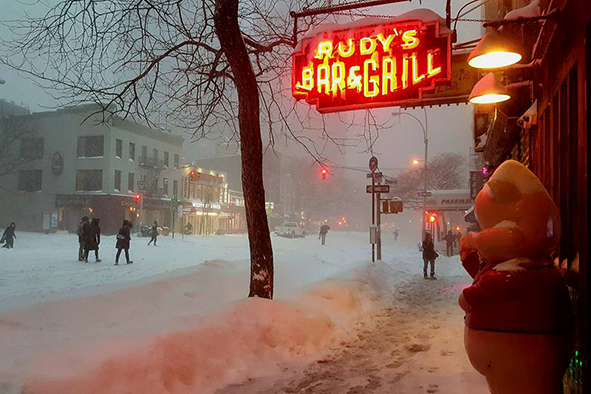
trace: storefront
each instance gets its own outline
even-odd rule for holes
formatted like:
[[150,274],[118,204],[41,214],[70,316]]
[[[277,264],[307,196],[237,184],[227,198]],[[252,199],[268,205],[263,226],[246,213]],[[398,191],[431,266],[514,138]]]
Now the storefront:
[[130,220],[137,226],[140,220],[145,224],[151,223],[156,219],[161,226],[171,226],[172,216],[170,201],[165,199],[157,199],[145,198],[141,212],[133,197],[128,196],[110,195],[70,194],[56,194],[55,205],[57,209],[57,229],[75,232],[82,216],[100,217],[102,234],[116,234],[124,219]]
[[188,223],[192,229],[192,234],[205,236],[230,233],[232,229],[232,222],[234,215],[226,209],[222,209],[222,205],[215,203],[204,204],[200,202],[183,202],[182,207],[182,222],[185,229]]

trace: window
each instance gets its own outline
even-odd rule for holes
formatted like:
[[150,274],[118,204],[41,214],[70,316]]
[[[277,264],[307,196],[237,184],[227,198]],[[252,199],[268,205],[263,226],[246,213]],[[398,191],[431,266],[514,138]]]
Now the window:
[[178,198],[178,182],[177,180],[173,180],[173,196],[176,198]]
[[99,157],[103,157],[104,147],[104,136],[82,136],[78,138],[77,157],[80,158]]
[[130,142],[129,145],[129,160],[134,161],[135,159],[135,144]]
[[164,151],[164,167],[165,165],[168,169],[169,163],[169,152]]
[[102,191],[102,170],[76,170],[76,191]]
[[120,192],[121,188],[121,171],[117,170],[115,170],[114,185],[114,190],[118,192]]
[[43,138],[22,138],[20,148],[20,158],[30,160],[39,159],[43,159],[43,153],[44,143]]
[[42,185],[42,170],[19,170],[18,191],[31,192],[41,191]]
[[147,146],[142,146],[142,157],[145,158],[147,157]]
[[133,173],[129,173],[128,176],[128,192],[134,193],[135,178],[135,174]]
[[168,196],[168,178],[163,178],[163,194],[167,196]]
[[158,153],[159,155],[158,149],[153,149],[153,157],[156,161],[158,158]]
[[179,156],[180,155],[176,154],[174,156],[174,169],[179,169]]
[[116,139],[116,154],[115,152],[116,157],[121,158],[122,158],[122,140],[118,139]]

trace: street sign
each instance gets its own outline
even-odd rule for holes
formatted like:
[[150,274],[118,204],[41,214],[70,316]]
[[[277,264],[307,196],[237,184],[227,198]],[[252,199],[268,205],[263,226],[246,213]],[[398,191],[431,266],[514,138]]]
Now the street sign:
[[175,197],[174,196],[171,200],[171,204],[172,210],[177,210],[178,208],[178,199]]
[[[382,179],[383,175],[381,172],[375,172],[373,174],[376,180],[381,179]],[[372,178],[372,173],[365,174],[367,178]]]
[[377,185],[373,186],[373,192],[372,189],[372,185],[366,185],[366,193],[373,193],[371,192],[380,193],[389,193],[390,191],[390,185]]
[[372,173],[375,172],[378,166],[378,161],[377,157],[373,156],[372,156],[369,161],[369,168]]
[[425,192],[422,191],[417,193],[418,196],[423,197],[423,196],[426,197],[432,196],[432,193],[428,191],[426,192]]

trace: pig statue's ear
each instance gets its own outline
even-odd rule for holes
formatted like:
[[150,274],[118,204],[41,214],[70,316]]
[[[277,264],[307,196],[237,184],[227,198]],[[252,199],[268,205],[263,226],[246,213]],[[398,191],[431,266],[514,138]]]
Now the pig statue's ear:
[[496,202],[500,204],[504,204],[509,203],[520,200],[522,198],[522,194],[518,187],[512,183],[491,179],[486,183],[485,188],[489,188],[485,192]]

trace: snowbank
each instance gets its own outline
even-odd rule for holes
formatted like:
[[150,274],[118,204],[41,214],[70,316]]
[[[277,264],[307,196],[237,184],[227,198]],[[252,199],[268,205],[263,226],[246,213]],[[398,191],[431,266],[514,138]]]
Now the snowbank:
[[[278,364],[295,361],[306,361],[321,357],[324,351],[355,334],[354,324],[368,316],[371,311],[382,306],[380,296],[390,288],[391,268],[381,264],[357,263],[338,276],[290,293],[289,298],[271,301],[260,299],[243,299],[207,315],[187,315],[182,320],[182,328],[163,330],[165,334],[150,336],[140,330],[134,330],[137,335],[120,331],[91,346],[79,337],[77,347],[65,351],[53,350],[36,359],[33,367],[17,379],[13,368],[11,391],[20,392],[22,386],[14,382],[26,380],[22,394],[109,393],[117,394],[130,393],[210,393],[229,384],[242,383],[246,380],[277,372]],[[138,291],[137,297],[146,302],[165,294],[186,293],[188,289],[180,283],[182,276],[142,285],[140,289],[126,289],[116,293],[56,302],[55,305],[68,304],[62,311],[80,311],[80,303],[90,310],[101,311],[99,305],[112,302],[113,296],[121,298],[121,292],[126,292],[131,305],[135,304],[133,292]],[[172,308],[182,309],[177,300],[166,303]],[[224,266],[217,263],[206,263],[210,270],[213,264],[217,270]]]

